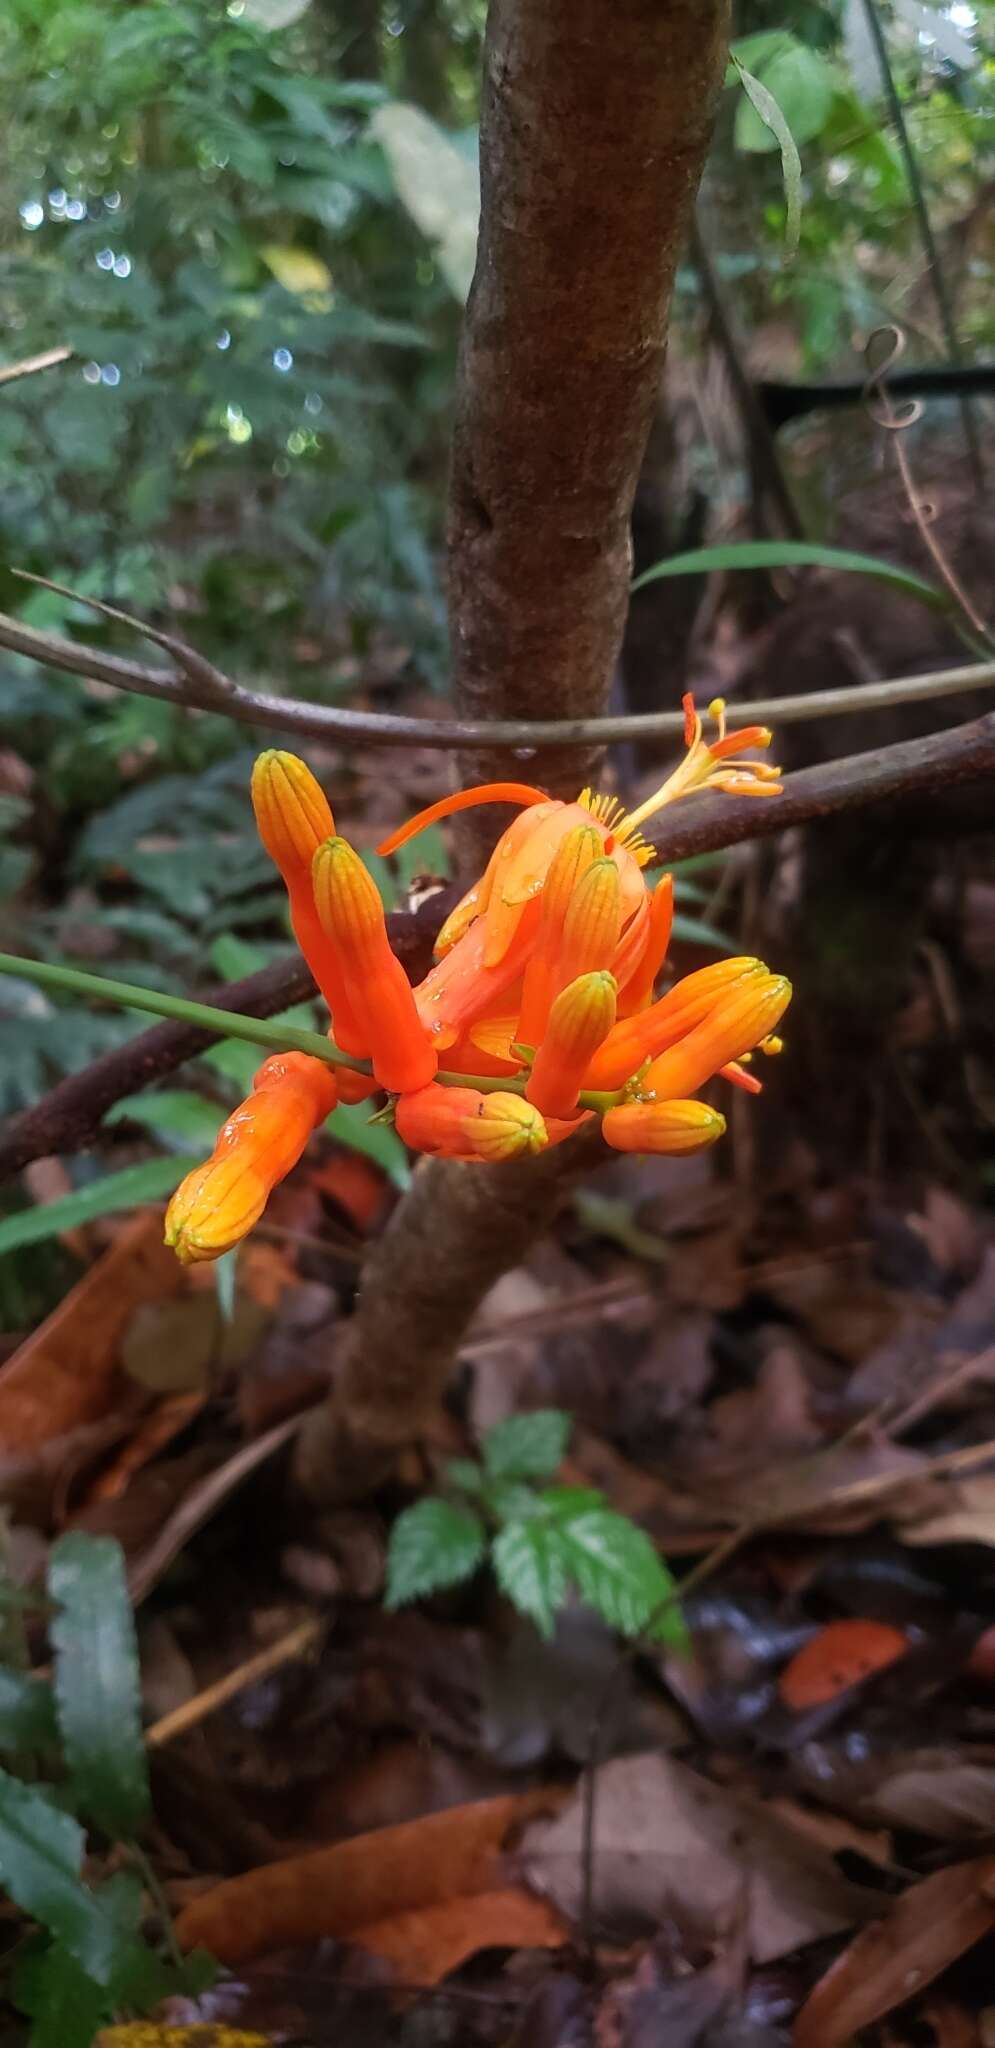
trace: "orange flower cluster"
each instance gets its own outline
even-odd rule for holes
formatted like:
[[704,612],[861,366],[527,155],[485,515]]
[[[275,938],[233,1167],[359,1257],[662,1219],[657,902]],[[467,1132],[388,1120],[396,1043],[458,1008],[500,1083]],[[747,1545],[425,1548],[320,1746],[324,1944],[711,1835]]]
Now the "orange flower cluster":
[[618,1150],[684,1154],[713,1143],[726,1127],[721,1113],[694,1098],[716,1073],[756,1092],[760,1085],[740,1064],[757,1047],[779,1050],[774,1031],[790,999],[790,984],[754,958],[728,959],[689,975],[654,1001],[672,930],[673,886],[668,874],[650,892],[643,871],[654,856],[639,827],[662,806],[706,785],[753,796],[778,793],[777,771],[762,761],[730,761],[748,749],[766,749],[771,734],[759,726],[726,734],[723,705],[709,707],[720,729],[711,743],[688,697],[685,759],[653,797],[628,814],[618,800],[584,791],[574,804],[554,801],[529,785],[493,783],[439,801],[385,841],[378,851],[389,855],[425,825],[481,802],[511,802],[517,809],[482,875],[442,926],[431,972],[413,989],[390,947],[380,892],[358,853],[336,832],[330,807],[306,764],[286,752],[268,750],[255,764],[251,791],[260,838],[284,878],[294,932],[331,1014],[334,1050],[369,1069],[293,1054],[266,1061],[249,1098],[225,1124],[211,1160],[188,1176],[169,1205],[166,1237],[185,1261],[213,1258],[239,1240],[258,1218],[273,1186],[299,1158],[310,1133],[336,1103],[386,1091],[399,1135],[415,1150],[468,1161],[503,1161],[554,1145],[599,1112],[606,1141]]

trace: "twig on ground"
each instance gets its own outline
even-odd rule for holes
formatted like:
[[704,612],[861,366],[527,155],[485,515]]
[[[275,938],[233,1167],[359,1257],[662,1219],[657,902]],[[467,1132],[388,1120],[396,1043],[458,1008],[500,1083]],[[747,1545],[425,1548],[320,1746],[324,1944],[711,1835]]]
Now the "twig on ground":
[[145,1732],[145,1743],[150,1748],[158,1748],[190,1730],[246,1688],[312,1650],[324,1633],[326,1622],[323,1616],[313,1616],[295,1627],[275,1642],[152,1724]]

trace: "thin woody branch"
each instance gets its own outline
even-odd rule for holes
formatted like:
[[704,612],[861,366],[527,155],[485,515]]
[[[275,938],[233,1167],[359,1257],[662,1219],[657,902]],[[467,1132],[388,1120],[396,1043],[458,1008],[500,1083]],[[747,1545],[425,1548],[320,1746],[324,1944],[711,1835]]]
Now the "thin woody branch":
[[[62,1081],[39,1102],[7,1120],[0,1133],[0,1182],[36,1158],[82,1150],[94,1141],[105,1113],[117,1102],[167,1076],[215,1042],[212,1034],[184,1024],[163,1023],[141,1033]],[[252,975],[208,990],[203,999],[217,1007],[265,1019],[317,993],[307,962],[297,953],[273,962]],[[416,910],[397,910],[387,917],[392,947],[413,979],[425,972],[435,932],[455,900],[456,892],[448,887],[424,898]]]
[[[443,750],[528,747],[536,749],[601,747],[612,743],[680,735],[684,727],[680,711],[583,718],[424,719],[397,714],[360,711],[250,691],[203,662],[212,680],[200,680],[193,670],[193,650],[184,650],[190,665],[185,673],[148,666],[41,631],[0,612],[0,647],[55,669],[173,704],[178,709],[211,711],[248,726],[287,733],[299,739],[395,746],[437,747]],[[760,720],[779,725],[956,696],[995,687],[995,660],[839,689],[754,700],[729,707],[729,726]],[[545,763],[536,772],[546,781]]]

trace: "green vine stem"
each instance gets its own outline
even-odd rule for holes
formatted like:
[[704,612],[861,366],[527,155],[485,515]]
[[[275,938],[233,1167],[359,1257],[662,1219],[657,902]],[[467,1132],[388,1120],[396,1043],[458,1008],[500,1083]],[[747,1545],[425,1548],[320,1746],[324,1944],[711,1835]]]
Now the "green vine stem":
[[[265,1020],[96,975],[58,963],[47,963],[0,953],[0,974],[20,978],[45,989],[55,989],[112,1005],[142,1011],[207,1031],[217,1037],[235,1037],[275,1052],[298,1051],[331,1064],[369,1075],[373,1072],[369,1061],[345,1055],[330,1038],[309,1030]],[[436,1078],[444,1085],[474,1089],[481,1093],[525,1093],[524,1076],[487,1076],[441,1071]],[[581,1107],[602,1113],[622,1098],[619,1094],[586,1092],[579,1097]]]

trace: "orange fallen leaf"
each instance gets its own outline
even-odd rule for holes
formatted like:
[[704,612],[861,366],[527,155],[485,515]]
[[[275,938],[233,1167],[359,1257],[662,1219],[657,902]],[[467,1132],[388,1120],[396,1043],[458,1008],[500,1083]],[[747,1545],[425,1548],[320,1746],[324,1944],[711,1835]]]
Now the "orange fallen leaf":
[[988,1855],[938,1871],[901,1895],[888,1915],[862,1930],[817,1984],[796,2019],[792,2048],[846,2048],[862,2030],[907,2001],[995,1926],[995,1856]]
[[908,1639],[898,1630],[886,1624],[868,1620],[840,1620],[826,1626],[794,1655],[779,1677],[780,1698],[792,1711],[802,1711],[828,1702],[842,1692],[895,1662],[908,1650]]
[[182,1271],[162,1240],[162,1216],[157,1211],[143,1213],[123,1231],[40,1327],[20,1346],[0,1372],[0,1444],[6,1452],[35,1449],[83,1424],[103,1417],[113,1404],[118,1368],[118,1346],[132,1314],[141,1303],[175,1295],[182,1283]]
[[571,1937],[568,1924],[554,1908],[522,1888],[512,1887],[478,1892],[402,1913],[353,1932],[351,1942],[391,1964],[398,1982],[408,1986],[429,1987],[440,1983],[469,1958],[486,1949],[557,1949]]
[[178,1918],[177,1933],[184,1948],[205,1947],[225,1965],[237,1965],[276,1948],[295,1946],[327,1936],[344,1938],[387,1918],[495,1888],[501,1851],[512,1829],[542,1811],[554,1811],[563,1798],[558,1789],[549,1787],[467,1804],[351,1838],[226,1880],[190,1903]]

